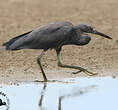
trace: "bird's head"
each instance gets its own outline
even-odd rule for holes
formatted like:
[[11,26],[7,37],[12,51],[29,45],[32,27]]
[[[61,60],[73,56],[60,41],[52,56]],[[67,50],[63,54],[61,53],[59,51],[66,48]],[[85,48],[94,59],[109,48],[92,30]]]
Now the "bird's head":
[[113,39],[107,35],[96,30],[94,28],[87,24],[80,24],[76,26],[75,25],[75,29],[82,31],[80,32],[90,33],[102,36],[103,37],[110,39]]

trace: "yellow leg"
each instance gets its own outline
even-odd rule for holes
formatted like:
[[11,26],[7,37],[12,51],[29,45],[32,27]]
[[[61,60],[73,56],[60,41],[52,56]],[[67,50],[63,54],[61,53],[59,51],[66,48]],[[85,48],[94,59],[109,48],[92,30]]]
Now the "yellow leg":
[[80,71],[74,72],[72,73],[75,74],[76,74],[80,72],[84,72],[86,74],[90,76],[97,75],[98,73],[91,72],[86,69],[83,68],[78,66],[68,65],[62,64],[60,61],[60,52],[58,53],[57,54],[58,66],[66,68],[70,68],[77,69]]

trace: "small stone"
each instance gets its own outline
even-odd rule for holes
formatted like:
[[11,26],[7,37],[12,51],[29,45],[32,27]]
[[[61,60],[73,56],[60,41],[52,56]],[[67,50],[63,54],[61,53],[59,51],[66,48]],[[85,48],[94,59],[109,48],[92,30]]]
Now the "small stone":
[[111,77],[115,79],[116,77],[117,76],[113,76]]

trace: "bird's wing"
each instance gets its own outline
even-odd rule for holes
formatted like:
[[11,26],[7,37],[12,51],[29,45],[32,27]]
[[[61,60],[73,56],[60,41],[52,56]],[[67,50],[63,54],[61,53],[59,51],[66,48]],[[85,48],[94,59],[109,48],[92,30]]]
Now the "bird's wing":
[[64,40],[65,37],[63,37],[69,34],[69,33],[72,29],[73,25],[71,23],[67,22],[55,22],[57,23],[53,23],[42,27],[36,29],[31,32],[28,32],[26,36],[27,37],[22,37],[18,39],[17,38],[18,37],[12,39],[16,39],[18,40],[14,40],[16,41],[14,42],[9,46],[10,50],[17,49],[15,50],[19,49],[28,48],[36,49],[39,48],[37,49],[51,48],[53,47],[60,42]]
[[35,31],[42,32],[47,34],[48,33],[52,33],[58,30],[64,26],[72,27],[74,25],[72,23],[68,22],[64,21],[66,22],[56,22],[49,24],[48,25],[37,28]]
[[[61,43],[69,39],[66,38],[70,38],[68,37],[72,34],[73,26],[71,23],[67,22],[55,22],[57,23],[50,24],[46,26],[40,28],[33,31],[28,35],[30,36],[26,38],[25,37],[26,41],[30,42],[31,41],[33,43],[29,43],[33,46],[31,47],[38,48],[47,48],[45,47],[50,48],[52,48],[59,44],[60,43]],[[30,41],[29,40],[30,38]],[[36,45],[33,45],[34,44]]]
[[5,46],[9,46],[10,45],[17,40],[22,37],[25,36],[31,32],[33,31],[28,31],[30,32],[27,32],[23,34],[13,38],[7,42],[2,45]]

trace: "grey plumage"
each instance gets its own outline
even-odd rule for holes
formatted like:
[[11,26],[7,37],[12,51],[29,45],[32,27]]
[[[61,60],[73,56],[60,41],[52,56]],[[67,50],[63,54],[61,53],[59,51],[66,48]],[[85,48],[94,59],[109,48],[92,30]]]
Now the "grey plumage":
[[[92,27],[89,25],[85,24],[81,24],[74,26],[72,23],[68,22],[54,22],[56,23],[52,23],[45,26],[40,27],[36,29],[23,34],[16,37],[3,44],[4,50],[12,50],[29,49],[44,49],[42,50],[47,51],[49,49],[55,49],[57,53],[57,56],[59,56],[61,49],[62,46],[65,45],[79,45],[79,46],[88,44],[90,42],[91,38],[87,33],[91,33],[95,34],[100,35],[106,38],[110,39],[112,38],[102,33],[97,31]],[[60,61],[58,61],[58,66],[60,63]],[[43,55],[42,53],[41,57]],[[47,80],[48,79],[44,78],[45,79]],[[39,65],[41,65],[40,63]]]
[[89,30],[92,34],[91,30],[94,29],[90,26],[85,24],[81,24],[74,27],[72,23],[68,22],[56,22],[51,24],[50,24],[34,30],[23,34],[16,37],[12,39],[6,43],[5,43],[2,45],[7,47],[5,48],[8,50],[16,50],[28,48],[29,49],[41,49],[48,50],[49,48],[54,49],[59,48],[57,47],[70,44],[77,45],[83,45],[88,44],[91,39],[89,35],[88,34],[84,34],[84,31],[87,32],[85,31],[89,32]]
[[7,50],[15,50],[28,48],[31,49],[42,49],[46,50],[50,48],[55,48],[59,46],[60,45],[66,41],[64,40],[69,40],[73,25],[71,23],[67,22],[55,22],[57,23],[53,23],[46,26],[44,26],[40,28],[38,28],[32,31],[19,36],[12,39],[8,42],[2,45],[7,47]]

